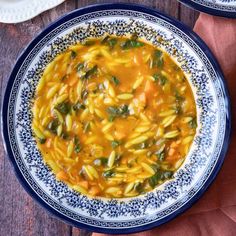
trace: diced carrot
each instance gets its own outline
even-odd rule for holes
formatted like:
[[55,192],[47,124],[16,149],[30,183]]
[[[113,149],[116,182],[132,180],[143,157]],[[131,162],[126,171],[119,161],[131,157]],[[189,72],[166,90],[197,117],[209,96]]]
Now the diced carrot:
[[177,143],[175,144],[178,144],[178,146],[181,142],[181,140],[179,140],[175,142]]
[[126,137],[126,134],[120,130],[116,130],[118,131],[115,131],[115,135],[116,139],[120,140]]
[[97,196],[100,192],[100,190],[98,186],[92,186],[89,191],[89,193],[93,196]]
[[171,155],[173,156],[169,155],[165,158],[166,161],[170,163],[175,163],[179,158],[180,160],[180,156],[178,155]]
[[146,116],[151,120],[155,119],[154,118],[154,115],[152,111],[148,110],[150,111],[146,111]]
[[145,86],[144,91],[146,95],[154,93],[156,91],[154,82],[150,81],[152,80],[147,80]]
[[75,84],[78,80],[79,79],[75,76],[74,76],[70,79],[69,84],[70,86],[74,86]]
[[50,138],[46,140],[46,144],[45,144],[47,148],[50,148],[52,143],[52,139]]
[[176,151],[174,148],[170,148],[169,152],[168,150],[168,155],[173,156]]
[[141,105],[145,106],[147,101],[146,96],[146,94],[145,93],[141,93],[139,96],[139,101],[143,104]]
[[127,92],[127,87],[124,85],[120,84],[119,86],[119,90],[124,93]]
[[60,171],[56,174],[56,178],[63,181],[67,181],[68,180],[68,176],[64,171]]
[[123,158],[125,157],[121,158],[121,164],[122,164],[126,165],[128,160],[126,159],[128,158]]
[[173,148],[177,148],[178,147],[180,143],[178,141],[178,143],[175,141],[171,143],[170,147]]
[[87,190],[89,186],[88,181],[84,180],[85,181],[79,181],[78,185],[79,184],[82,188],[83,187]]
[[158,92],[156,92],[152,95],[155,97],[159,96],[158,95]]

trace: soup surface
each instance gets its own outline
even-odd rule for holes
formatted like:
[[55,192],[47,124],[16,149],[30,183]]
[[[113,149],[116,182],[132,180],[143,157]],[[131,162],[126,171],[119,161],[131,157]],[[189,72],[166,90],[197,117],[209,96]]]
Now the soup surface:
[[64,182],[77,191],[91,196],[114,197],[132,197],[149,191],[172,177],[174,173],[184,161],[195,134],[197,125],[196,118],[196,107],[191,89],[182,71],[166,53],[155,47],[139,40],[134,35],[129,38],[107,36],[101,39],[91,39],[82,44],[73,45],[66,51],[57,57],[47,66],[37,87],[36,95],[33,106],[33,121],[32,125],[38,147],[42,154],[44,160],[51,168],[57,179]]

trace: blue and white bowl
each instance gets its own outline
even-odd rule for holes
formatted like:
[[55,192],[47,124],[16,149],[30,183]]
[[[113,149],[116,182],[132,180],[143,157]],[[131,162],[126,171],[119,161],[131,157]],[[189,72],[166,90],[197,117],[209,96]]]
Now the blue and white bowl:
[[[66,15],[48,27],[32,41],[19,58],[11,74],[5,93],[2,116],[3,132],[7,152],[21,183],[31,196],[50,212],[59,218],[75,226],[98,232],[115,233],[128,233],[146,230],[164,223],[174,218],[192,205],[203,193],[214,179],[223,162],[229,141],[230,123],[229,96],[223,80],[222,73],[217,63],[207,47],[196,34],[179,22],[161,13],[138,5],[120,4],[105,4],[92,6],[77,10]],[[84,40],[88,37],[100,37],[105,34],[122,35],[135,33],[140,37],[159,47],[163,48],[184,70],[193,91],[197,109],[198,128],[193,144],[185,161],[179,170],[175,173],[173,178],[154,190],[141,196],[125,199],[90,198],[72,190],[65,184],[56,180],[54,175],[44,163],[33,136],[31,127],[32,115],[30,110],[35,93],[36,86],[45,67],[56,55],[64,51],[71,45]],[[165,39],[160,41],[158,37]]]
[[226,17],[231,18],[236,18],[236,0],[178,0],[181,2],[199,11],[218,16]]

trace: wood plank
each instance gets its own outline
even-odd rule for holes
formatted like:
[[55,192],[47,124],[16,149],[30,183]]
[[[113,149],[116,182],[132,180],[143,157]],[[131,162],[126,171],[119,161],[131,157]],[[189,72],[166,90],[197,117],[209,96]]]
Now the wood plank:
[[72,230],[72,236],[91,236],[92,234],[92,232],[85,230],[80,229],[73,227]]
[[77,4],[76,0],[66,0],[64,3],[48,11],[44,12],[40,15],[40,19],[41,18],[44,25],[45,26],[59,18],[65,14],[75,9]]
[[100,3],[116,3],[121,2],[134,3],[144,5],[152,8],[157,9],[166,13],[172,16],[177,18],[178,16],[178,9],[179,3],[175,0],[164,0],[166,1],[160,0],[159,1],[153,0],[151,1],[149,0],[108,0],[110,1],[104,0],[77,0],[77,8],[83,7],[89,5]]
[[194,25],[198,17],[199,14],[200,13],[182,4],[180,4],[179,13],[179,20],[191,28],[193,28]]

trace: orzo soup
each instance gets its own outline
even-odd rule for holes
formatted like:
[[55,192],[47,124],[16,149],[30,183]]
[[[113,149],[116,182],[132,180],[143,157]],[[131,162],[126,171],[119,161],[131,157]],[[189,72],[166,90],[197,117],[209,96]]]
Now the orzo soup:
[[55,58],[46,68],[38,84],[33,107],[33,128],[36,138],[38,147],[42,154],[44,160],[51,168],[57,179],[64,182],[77,191],[91,196],[114,197],[132,197],[148,192],[172,177],[174,172],[178,169],[183,162],[188,152],[196,131],[196,108],[192,92],[183,72],[167,54],[161,50],[138,39],[134,34],[131,38],[107,36],[101,39],[91,39],[82,44],[73,45],[66,51]]

